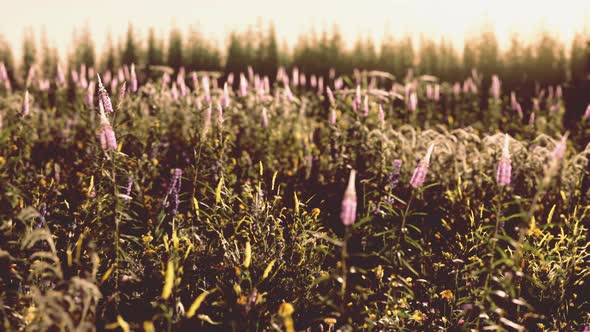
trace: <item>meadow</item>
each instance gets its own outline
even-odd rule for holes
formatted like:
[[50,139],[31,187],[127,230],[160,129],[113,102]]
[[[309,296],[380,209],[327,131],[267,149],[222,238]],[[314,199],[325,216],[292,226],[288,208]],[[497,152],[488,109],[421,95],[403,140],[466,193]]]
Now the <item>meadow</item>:
[[590,320],[589,168],[590,106],[571,129],[564,126],[565,108],[561,85],[538,87],[530,100],[502,87],[502,76],[485,77],[475,69],[459,82],[409,72],[401,78],[382,71],[355,71],[353,75],[309,75],[293,67],[263,76],[250,69],[238,75],[207,71],[176,71],[164,66],[150,68],[153,79],[146,78],[144,67],[124,66],[114,72],[76,66],[67,72],[58,67],[55,77],[46,78],[31,69],[23,87],[14,87],[0,64],[0,323],[5,331],[337,331],[367,330],[384,331],[587,331]]

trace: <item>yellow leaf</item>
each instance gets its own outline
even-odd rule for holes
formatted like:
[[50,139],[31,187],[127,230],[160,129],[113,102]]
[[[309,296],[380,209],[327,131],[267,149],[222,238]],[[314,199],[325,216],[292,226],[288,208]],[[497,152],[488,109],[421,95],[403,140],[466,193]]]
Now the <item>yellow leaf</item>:
[[87,195],[89,198],[94,187],[94,176],[92,175],[91,177],[89,186],[87,191]]
[[263,165],[261,161],[259,161],[259,168],[260,176],[263,176]]
[[106,272],[103,276],[101,280],[101,283],[104,283],[110,276],[113,271],[114,267],[115,269],[115,264],[113,264]]
[[216,189],[215,196],[215,200],[218,205],[221,201],[221,191],[223,184],[223,177],[221,177]]
[[294,191],[294,198],[295,204],[294,208],[295,210],[295,214],[298,215],[299,213],[299,201],[296,193]]
[[551,223],[554,212],[555,212],[556,204],[554,204],[548,215],[547,219],[547,223]]
[[251,261],[251,245],[249,241],[247,241],[245,247],[245,255],[243,264],[245,268],[249,268]]
[[174,283],[174,265],[172,261],[168,261],[167,268],[165,276],[165,281],[162,292],[162,297],[165,301],[166,300],[170,297]]
[[189,318],[193,317],[206,297],[210,292],[209,291],[205,291],[199,295],[192,304],[186,314],[187,318]]
[[266,279],[271,271],[276,261],[276,259],[273,259],[267,266],[263,273],[262,280]]
[[222,323],[212,321],[210,317],[207,315],[201,314],[197,316],[200,320],[206,321],[208,323],[212,325],[218,325]]
[[128,323],[121,317],[123,316],[118,315],[117,318],[117,322],[119,325],[119,326],[123,332],[130,332],[130,328]]
[[275,173],[273,175],[271,189],[272,190],[276,189],[275,188],[275,184],[276,178],[278,174],[278,171],[275,171]]
[[149,321],[144,321],[143,323],[143,327],[145,332],[155,332],[155,328],[153,322]]

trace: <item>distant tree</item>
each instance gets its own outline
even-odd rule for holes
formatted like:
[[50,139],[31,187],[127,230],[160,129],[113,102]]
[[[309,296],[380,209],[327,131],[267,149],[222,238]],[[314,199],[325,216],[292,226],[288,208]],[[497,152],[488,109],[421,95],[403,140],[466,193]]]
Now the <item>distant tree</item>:
[[497,74],[501,69],[501,63],[498,42],[495,33],[492,28],[488,28],[484,30],[479,38],[478,53],[478,69],[484,76],[486,84],[483,88],[487,90],[490,78],[493,74]]
[[462,59],[463,67],[463,77],[471,75],[471,70],[477,66],[477,61],[478,57],[477,50],[477,42],[472,39],[467,39],[464,44],[463,55],[463,61]]
[[71,58],[72,65],[77,66],[84,64],[89,68],[95,65],[95,48],[94,44],[90,30],[89,25],[86,23],[80,31],[74,33],[74,38],[73,45],[74,52]]
[[420,44],[420,48],[419,55],[420,59],[419,66],[419,72],[422,74],[426,74],[438,76],[440,75],[438,61],[440,56],[437,53],[437,49],[436,45],[434,41],[430,39],[422,38]]
[[168,53],[168,57],[167,64],[176,70],[184,66],[183,59],[183,46],[182,35],[179,29],[174,27],[170,32],[169,41]]
[[398,56],[395,61],[396,64],[394,72],[395,76],[398,77],[398,81],[400,81],[406,76],[408,69],[413,68],[415,63],[415,56],[413,42],[411,36],[407,36],[401,40],[398,47]]
[[111,71],[112,73],[114,72],[117,65],[117,59],[116,52],[113,40],[111,33],[109,33],[107,37],[107,39],[105,47],[105,51],[103,54],[102,68],[106,71],[107,70]]
[[264,58],[262,72],[264,75],[268,75],[270,78],[274,79],[274,75],[277,72],[279,64],[279,53],[275,29],[273,23],[269,27],[268,33],[266,39],[264,51]]
[[149,70],[149,66],[158,65],[164,65],[164,58],[163,41],[159,40],[155,32],[155,28],[150,28],[148,34],[147,46],[146,57],[146,64]]
[[29,28],[25,29],[23,41],[22,52],[21,73],[25,80],[30,68],[35,64],[36,60],[37,51],[35,42],[34,31],[30,26]]
[[[578,32],[575,35],[572,41],[570,52],[569,60],[569,75],[573,82],[579,82],[586,78],[586,62],[590,60],[585,58],[590,57],[590,53],[586,54],[585,46],[585,42],[584,38],[582,34]],[[588,64],[590,67],[590,62]]]
[[58,62],[58,53],[55,48],[50,46],[47,39],[47,35],[45,29],[42,30],[41,41],[42,56],[41,63],[41,71],[44,77],[52,79],[56,76],[56,69]]
[[0,35],[0,62],[3,62],[6,68],[8,76],[12,79],[13,81],[15,72],[14,63],[14,59],[12,53],[12,49],[8,42],[6,41],[2,35]]
[[134,29],[131,23],[129,23],[125,40],[124,45],[121,56],[121,65],[130,65],[133,63],[137,64],[138,63],[140,51],[138,42],[137,42]]

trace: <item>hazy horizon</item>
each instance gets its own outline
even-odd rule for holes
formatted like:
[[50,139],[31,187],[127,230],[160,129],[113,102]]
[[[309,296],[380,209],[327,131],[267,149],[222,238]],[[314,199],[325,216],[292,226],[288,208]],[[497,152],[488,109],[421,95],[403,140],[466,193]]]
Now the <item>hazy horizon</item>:
[[233,31],[243,31],[261,22],[266,25],[272,22],[276,29],[278,39],[292,47],[300,36],[311,31],[331,30],[333,25],[338,25],[345,42],[349,45],[360,36],[371,36],[377,45],[387,32],[396,37],[411,35],[415,41],[422,37],[438,39],[444,37],[459,47],[466,38],[478,33],[484,25],[492,27],[496,34],[501,48],[505,49],[512,35],[516,33],[526,41],[530,41],[538,31],[547,31],[568,44],[576,32],[588,31],[590,18],[590,2],[572,1],[562,1],[558,6],[548,1],[483,1],[451,0],[447,1],[405,0],[368,0],[359,5],[331,0],[320,1],[302,0],[298,2],[284,2],[263,0],[243,1],[220,0],[213,2],[182,0],[169,0],[164,3],[152,2],[103,0],[99,2],[64,0],[45,1],[37,0],[24,0],[4,8],[4,18],[0,22],[0,34],[11,44],[16,56],[20,53],[24,29],[31,26],[35,32],[36,41],[40,39],[42,28],[46,31],[49,43],[57,47],[62,56],[66,53],[72,43],[74,31],[87,24],[94,40],[97,54],[101,54],[108,33],[112,33],[115,41],[124,37],[128,24],[132,23],[140,37],[144,40],[150,27],[154,27],[159,35],[167,38],[169,30],[173,25],[185,32],[192,26],[221,47],[226,45],[227,36]]

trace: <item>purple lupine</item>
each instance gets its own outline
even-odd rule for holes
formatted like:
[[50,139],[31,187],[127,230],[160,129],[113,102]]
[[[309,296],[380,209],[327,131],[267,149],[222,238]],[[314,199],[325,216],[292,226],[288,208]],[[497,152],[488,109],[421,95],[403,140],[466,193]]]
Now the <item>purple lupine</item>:
[[409,94],[408,109],[413,112],[416,111],[418,102],[418,100],[416,92],[412,92]]
[[440,86],[439,84],[435,84],[434,89],[434,100],[438,102],[440,99]]
[[239,85],[240,97],[244,97],[247,95],[248,89],[248,82],[246,78],[243,73],[240,73],[240,80]]
[[201,81],[204,92],[206,102],[209,103],[211,102],[210,89],[210,81],[208,76],[206,75],[202,77]]
[[567,145],[567,141],[568,133],[564,134],[561,139],[557,144],[551,154],[552,158],[553,159],[558,161],[562,159],[563,159],[564,156],[566,151]]
[[312,88],[316,88],[317,86],[317,78],[315,74],[312,74],[310,78],[310,84]]
[[161,88],[163,89],[163,88],[167,87],[170,82],[171,79],[170,76],[168,72],[164,72],[162,76]]
[[38,81],[40,91],[48,91],[50,87],[50,81],[47,79],[43,79]]
[[123,68],[119,68],[118,71],[117,75],[118,81],[120,81],[121,82],[126,80],[125,72],[124,72]]
[[233,85],[234,79],[234,75],[233,73],[229,73],[227,77],[226,82],[231,86]]
[[531,112],[529,119],[529,124],[530,126],[534,126],[535,122],[535,112]]
[[434,99],[434,93],[432,85],[428,84],[426,87],[426,93],[427,99],[431,100]]
[[117,143],[114,131],[105,113],[102,103],[99,103],[100,113],[99,138],[101,145],[102,149],[106,151],[109,150],[117,150]]
[[341,90],[344,84],[344,82],[342,77],[338,77],[334,82],[334,88],[337,90]]
[[363,117],[367,117],[369,113],[369,104],[368,95],[365,95],[363,102],[362,115]]
[[178,91],[176,82],[174,82],[170,91],[172,97],[175,101],[179,99],[179,93]]
[[337,118],[337,114],[335,109],[334,108],[330,108],[329,124],[330,123],[332,125],[336,125]]
[[223,108],[220,102],[217,102],[216,106],[217,112],[217,122],[219,127],[221,128],[222,126],[224,121],[223,116]]
[[[333,93],[329,86],[326,89],[326,94],[327,94],[330,105],[331,106],[333,106],[335,102]],[[589,108],[590,110],[590,106],[589,104]]]
[[86,96],[86,100],[85,100],[88,107],[92,107],[94,104],[95,85],[95,81],[91,81],[88,86]]
[[8,78],[7,71],[4,62],[0,62],[0,82],[7,80]]
[[379,104],[378,107],[378,122],[380,127],[383,127],[385,124],[385,114],[383,108],[381,104]]
[[426,154],[422,160],[418,164],[411,178],[410,183],[411,186],[416,189],[422,186],[424,182],[429,166],[430,159],[434,148],[434,142],[429,147]]
[[353,102],[353,111],[357,112],[361,104],[361,92],[360,85],[357,85],[355,95]]
[[99,103],[102,103],[103,106],[106,114],[109,114],[114,112],[110,98],[102,82],[99,74],[97,72],[98,85],[98,89]]
[[357,198],[355,186],[355,178],[356,172],[353,168],[350,173],[347,187],[342,201],[342,205],[340,217],[342,222],[345,226],[349,226],[353,224],[356,218]]
[[131,92],[133,93],[137,92],[138,88],[138,82],[134,63],[132,63],[131,66],[130,80],[131,84]]
[[58,63],[56,70],[56,82],[58,86],[62,86],[65,85],[66,81],[65,80],[65,76],[63,71],[60,65]]
[[303,72],[301,75],[300,73],[300,79],[299,77],[300,85],[304,87],[305,87],[307,82],[306,76]]
[[501,92],[501,83],[499,78],[498,75],[494,75],[492,76],[491,93],[492,97],[496,100],[499,100]]
[[293,93],[292,92],[289,86],[290,85],[286,85],[285,87],[284,94],[285,99],[289,102],[292,102],[294,99]]
[[539,99],[537,98],[533,98],[533,111],[540,111],[540,106]]
[[207,108],[206,107],[204,116],[203,133],[203,137],[207,135],[208,132],[211,125],[212,108],[210,104],[209,104]]
[[185,82],[184,75],[182,72],[178,74],[176,82],[180,91],[180,94],[182,97],[186,97],[187,93],[186,83]]
[[292,71],[292,78],[293,86],[297,87],[299,84],[299,69],[296,67],[294,67]]
[[262,110],[262,126],[265,128],[267,128],[269,124],[269,120],[266,107],[265,109],[264,107]]
[[167,194],[167,202],[166,206],[171,208],[171,214],[176,217],[179,205],[179,194],[181,190],[182,169],[178,168],[175,168],[172,173],[172,175],[169,186]]
[[118,86],[119,82],[117,77],[113,77],[111,81],[110,82],[110,90],[112,91],[116,91]]
[[228,84],[226,81],[224,84],[223,90],[223,94],[221,99],[222,107],[227,108],[230,106],[230,97],[228,88]]
[[126,81],[124,81],[119,91],[119,100],[121,100],[125,97],[127,89]]
[[130,174],[127,179],[127,186],[126,186],[124,191],[122,194],[124,200],[127,201],[131,200],[131,195],[133,184],[133,178]]
[[30,103],[29,99],[30,99],[28,90],[26,90],[24,95],[22,107],[22,115],[24,116],[28,116],[30,112]]
[[193,87],[193,91],[196,93],[198,93],[199,89],[199,84],[198,77],[196,73],[197,72],[193,72],[192,71],[191,76]]
[[510,185],[511,181],[511,159],[509,149],[509,142],[510,136],[506,133],[502,150],[502,154],[498,163],[496,175],[496,180],[499,186],[506,186]]
[[402,161],[399,159],[395,159],[392,164],[392,171],[389,176],[388,181],[391,187],[392,188],[396,187],[399,182],[399,181],[401,170]]
[[590,105],[589,103],[586,109],[584,114],[584,118],[585,120],[589,120],[590,118]]
[[556,93],[555,94],[557,99],[561,99],[563,95],[562,90],[562,89],[561,85],[558,85],[556,89]]
[[453,86],[453,95],[454,93],[455,97],[458,97],[460,95],[461,91],[461,87],[459,82],[455,82],[455,84]]
[[75,69],[71,69],[70,73],[72,81],[73,82],[77,85],[79,81],[79,77],[78,73]]

